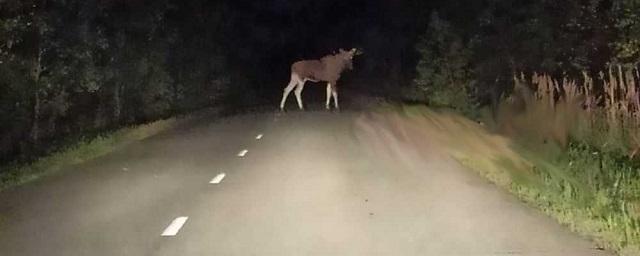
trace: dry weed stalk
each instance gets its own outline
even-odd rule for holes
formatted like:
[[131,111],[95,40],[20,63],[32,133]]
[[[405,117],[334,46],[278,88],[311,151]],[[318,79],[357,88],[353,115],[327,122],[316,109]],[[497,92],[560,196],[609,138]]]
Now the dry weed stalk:
[[[584,115],[587,119],[589,125],[588,129],[595,137],[614,136],[628,150],[630,158],[636,156],[640,150],[640,94],[637,83],[640,79],[640,72],[637,67],[627,68],[618,65],[609,67],[606,73],[600,71],[598,83],[602,85],[601,91],[596,89],[594,80],[586,71],[582,71],[582,80],[578,81],[563,77],[561,81],[554,79],[549,75],[534,73],[529,84],[522,73],[519,77],[514,75],[514,81],[518,88],[530,84],[534,94],[533,99],[547,107],[551,113],[548,117],[552,123],[547,123],[547,127],[552,127],[548,135],[562,144],[567,141],[568,133],[575,118],[579,115]],[[607,120],[601,130],[597,126],[598,120]],[[531,102],[524,102],[529,109],[533,106]],[[595,134],[604,130],[608,135]]]

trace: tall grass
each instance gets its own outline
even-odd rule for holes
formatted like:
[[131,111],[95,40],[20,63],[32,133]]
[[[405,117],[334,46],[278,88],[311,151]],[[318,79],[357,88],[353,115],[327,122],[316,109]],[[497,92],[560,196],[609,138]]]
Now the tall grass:
[[499,131],[515,139],[520,153],[533,163],[535,172],[541,182],[534,185],[514,184],[513,190],[525,200],[537,206],[573,229],[593,237],[603,245],[621,252],[640,253],[640,164],[637,158],[640,151],[640,103],[637,82],[640,78],[637,69],[618,66],[611,68],[594,79],[585,72],[579,80],[564,78],[558,80],[544,74],[533,74],[529,80],[524,75],[514,76],[515,89],[513,94],[501,103],[494,126]]
[[545,139],[550,139],[559,144],[566,146],[569,138],[585,142],[601,150],[610,152],[615,151],[619,153],[623,152],[631,158],[635,157],[640,149],[640,94],[636,83],[640,80],[639,73],[636,68],[625,69],[621,66],[610,67],[607,73],[601,72],[595,80],[584,71],[581,80],[570,80],[566,77],[559,81],[546,74],[533,74],[531,79],[525,79],[524,75],[514,76],[515,92],[511,97],[502,102],[498,121],[503,132],[526,131],[525,134],[532,134],[531,130],[536,130],[537,134]]

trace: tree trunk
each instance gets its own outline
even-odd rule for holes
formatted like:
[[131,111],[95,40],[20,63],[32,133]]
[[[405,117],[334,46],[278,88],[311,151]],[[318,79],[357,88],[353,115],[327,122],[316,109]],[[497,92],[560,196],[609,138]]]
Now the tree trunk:
[[172,102],[171,107],[172,107],[171,111],[174,113],[177,113],[179,108],[179,90],[181,85],[182,79],[182,70],[178,71],[178,72],[176,81],[173,81],[172,86]]
[[[40,135],[40,128],[39,126],[41,114],[40,82],[41,75],[44,70],[42,63],[42,61],[44,50],[42,45],[45,30],[41,20],[37,20],[34,23],[33,30],[37,36],[35,47],[34,57],[32,65],[31,76],[34,88],[34,100],[32,122],[31,132],[30,136],[33,143],[37,145]],[[38,7],[38,13],[43,15],[47,1],[43,0],[39,6],[33,5]]]
[[98,93],[98,104],[93,123],[93,129],[100,129],[104,128],[105,124],[105,107],[103,103],[102,97],[100,97],[100,93]]
[[33,117],[31,131],[31,140],[36,144],[38,143],[39,137],[40,129],[39,131],[40,113],[40,105],[41,107],[39,92],[39,88],[36,88],[35,91],[34,96]]
[[35,145],[37,144],[40,136],[40,130],[39,125],[41,113],[40,83],[40,77],[43,70],[42,63],[42,56],[43,52],[42,49],[39,49],[37,58],[34,62],[34,67],[32,71],[32,77],[34,85],[34,97],[33,114],[31,132],[31,139]]
[[114,94],[114,120],[116,121],[116,125],[120,123],[122,107],[121,98],[121,86],[118,84],[116,84]]

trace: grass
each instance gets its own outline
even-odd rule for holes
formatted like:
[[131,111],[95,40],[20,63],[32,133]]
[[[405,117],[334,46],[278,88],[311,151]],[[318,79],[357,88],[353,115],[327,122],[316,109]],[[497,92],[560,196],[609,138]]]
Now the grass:
[[[508,189],[525,201],[537,207],[578,233],[589,236],[604,248],[609,248],[623,255],[640,255],[640,163],[637,158],[640,146],[638,136],[640,129],[640,102],[636,82],[640,79],[637,69],[618,66],[602,73],[595,80],[584,71],[582,80],[577,81],[566,78],[555,80],[551,76],[534,74],[529,80],[522,76],[514,77],[515,93],[503,101],[492,126],[494,130],[506,135],[514,140],[514,149],[532,164],[536,182],[529,184],[514,182]],[[594,84],[600,85],[602,90],[596,90]]]
[[[502,188],[555,219],[572,230],[595,241],[599,247],[609,249],[624,255],[640,255],[640,164],[627,156],[626,151],[620,150],[605,150],[571,138],[568,130],[564,139],[545,136],[558,134],[550,129],[548,134],[531,128],[525,132],[518,130],[519,123],[512,124],[513,134],[506,136],[491,132],[499,125],[481,124],[454,113],[431,110],[425,107],[411,106],[384,111],[388,122],[393,123],[390,127],[422,137],[444,151],[467,167],[475,171]],[[570,125],[554,125],[549,119],[556,120],[556,116],[547,113],[546,119],[537,120],[549,126],[571,128]],[[515,120],[531,122],[515,115]],[[527,113],[532,116],[540,117],[540,113]],[[523,138],[529,132],[533,132],[529,138]]]
[[175,125],[178,119],[170,118],[149,123],[120,129],[114,132],[79,142],[61,149],[45,157],[43,157],[29,164],[14,164],[7,166],[0,167],[0,191],[30,182],[51,174],[61,171],[64,167],[81,163],[107,154],[119,147],[135,141],[139,141],[157,134]]
[[591,237],[603,247],[635,255],[639,254],[640,238],[640,178],[637,174],[638,164],[619,154],[599,151],[585,143],[572,142],[566,151],[552,159],[524,149],[519,150],[526,158],[531,160],[536,168],[536,175],[541,182],[533,187],[516,183],[511,187],[512,191],[525,201],[536,206],[562,223],[568,226],[574,231]]
[[[560,81],[546,75],[534,74],[529,80],[522,76],[514,77],[515,93],[503,101],[493,127],[514,140],[515,150],[532,163],[538,183],[528,185],[514,182],[509,189],[525,201],[537,207],[578,233],[590,236],[603,247],[612,249],[623,255],[640,255],[640,163],[636,158],[640,144],[638,138],[640,127],[640,102],[636,82],[640,79],[637,69],[618,66],[601,73],[595,80],[584,71],[582,80],[577,81],[564,78]],[[594,84],[600,85],[602,90],[596,90]]]

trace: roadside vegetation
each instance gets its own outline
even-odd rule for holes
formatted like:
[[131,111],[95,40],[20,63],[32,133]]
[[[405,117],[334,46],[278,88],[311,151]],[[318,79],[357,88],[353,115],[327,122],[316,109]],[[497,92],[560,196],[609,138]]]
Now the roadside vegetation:
[[536,1],[512,6],[509,1],[469,4],[478,11],[473,18],[461,14],[459,5],[444,5],[430,15],[429,23],[416,47],[420,55],[415,82],[405,88],[403,97],[409,101],[424,103],[436,109],[451,109],[463,114],[469,119],[416,107],[405,108],[401,111],[417,126],[445,142],[439,143],[461,162],[577,232],[591,238],[603,248],[611,249],[623,255],[640,255],[640,73],[638,69],[640,58],[640,18],[637,14],[640,2],[633,0],[618,1]]
[[[538,182],[521,184],[516,183],[511,189],[524,200],[538,207],[575,231],[591,236],[605,247],[629,254],[640,253],[640,163],[638,159],[639,106],[637,88],[637,70],[618,66],[602,73],[596,81],[585,73],[581,80],[555,79],[549,76],[534,74],[529,80],[523,76],[514,77],[515,89],[514,94],[502,101],[491,129],[514,139],[514,149],[532,163],[532,174]],[[602,84],[604,93],[596,92],[593,84]]]
[[[555,219],[572,230],[595,242],[598,248],[613,250],[621,255],[638,255],[640,251],[640,234],[638,226],[638,201],[640,178],[638,174],[639,164],[627,157],[614,152],[600,151],[595,147],[570,141],[564,149],[554,142],[533,141],[533,134],[516,137],[499,134],[493,127],[447,110],[434,110],[424,106],[405,106],[401,107],[384,108],[373,118],[390,132],[403,138],[404,143],[416,147],[416,152],[425,153],[444,152],[465,166],[518,197],[519,199]],[[429,139],[420,141],[420,137]]]
[[6,189],[33,181],[44,176],[53,174],[59,171],[64,167],[79,164],[100,157],[128,144],[148,138],[172,127],[177,124],[177,118],[170,118],[141,125],[137,125],[120,129],[116,131],[102,134],[89,139],[81,139],[77,142],[68,144],[43,157],[35,160],[28,164],[18,163],[10,164],[0,167],[0,191]]
[[[228,87],[230,80],[221,40],[210,28],[218,26],[222,10],[215,4],[205,10],[200,6],[168,1],[74,1],[10,0],[0,2],[0,167],[17,163],[28,164],[49,154],[55,148],[70,147],[83,137],[89,137],[126,127],[145,123],[220,104],[224,96],[234,93]],[[193,12],[207,17],[198,20],[178,18]],[[112,138],[99,138],[88,147],[97,147],[108,143]]]

